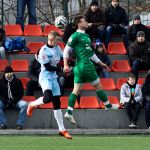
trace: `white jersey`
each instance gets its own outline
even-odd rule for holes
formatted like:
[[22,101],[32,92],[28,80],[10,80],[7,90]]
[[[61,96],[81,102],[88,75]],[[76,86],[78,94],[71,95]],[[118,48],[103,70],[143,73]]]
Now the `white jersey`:
[[55,66],[56,67],[60,60],[63,56],[63,54],[60,47],[59,46],[55,46],[52,48],[51,48],[46,45],[44,45],[40,50],[38,57],[38,60],[41,65],[41,71],[39,76],[39,80],[42,79],[46,78],[49,79],[57,78],[57,76],[56,71],[47,71],[45,67],[44,68],[44,64],[50,63],[51,66]]

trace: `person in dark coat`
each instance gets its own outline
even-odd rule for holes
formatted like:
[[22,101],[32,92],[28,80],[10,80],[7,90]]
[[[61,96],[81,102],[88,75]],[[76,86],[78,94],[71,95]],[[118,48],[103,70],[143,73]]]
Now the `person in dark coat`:
[[106,21],[105,20],[105,13],[103,9],[99,7],[98,2],[97,0],[92,0],[90,5],[88,9],[85,10],[83,14],[85,18],[88,23],[89,28],[88,28],[86,32],[87,32],[87,35],[88,33],[90,37],[92,41],[93,41],[93,40],[98,38],[100,41],[104,43],[105,26]]
[[129,56],[132,67],[132,72],[136,77],[137,80],[138,78],[138,72],[139,70],[150,69],[150,42],[146,41],[145,38],[145,33],[142,31],[140,31],[137,33],[137,37],[135,42],[129,46]]
[[146,26],[141,23],[141,19],[139,14],[135,14],[133,17],[133,23],[129,28],[128,35],[129,43],[131,43],[135,42],[137,33],[139,31],[143,31],[145,33],[145,37],[147,41],[148,39],[148,30]]
[[144,82],[143,86],[142,87],[143,101],[143,103],[145,111],[145,116],[147,128],[149,128],[150,130],[150,70],[149,70]]
[[115,33],[123,35],[125,45],[127,48],[128,44],[127,34],[128,26],[128,19],[127,14],[125,10],[125,9],[120,6],[119,5],[119,0],[112,0],[110,5],[106,8],[105,12],[106,18],[106,22],[107,26],[106,31],[106,47],[107,47],[110,41],[112,31],[114,33]]
[[4,29],[0,27],[0,59],[5,59],[5,30]]
[[7,122],[4,114],[3,109],[8,109],[12,108],[14,109],[18,108],[20,109],[18,118],[16,123],[17,127],[19,130],[23,129],[23,126],[26,118],[27,102],[23,101],[22,99],[24,92],[23,86],[20,79],[16,78],[16,77],[13,72],[13,69],[9,66],[8,65],[5,69],[3,77],[0,80],[0,129],[6,129],[7,127]]

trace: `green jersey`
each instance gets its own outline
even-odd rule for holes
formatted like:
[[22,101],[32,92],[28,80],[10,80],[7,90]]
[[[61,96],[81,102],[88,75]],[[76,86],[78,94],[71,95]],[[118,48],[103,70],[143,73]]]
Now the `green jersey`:
[[89,60],[89,59],[94,53],[91,47],[91,41],[89,35],[84,33],[78,32],[74,32],[76,33],[72,34],[68,41],[67,45],[73,48],[73,52],[76,59],[77,63],[81,61]]
[[92,63],[90,59],[93,55],[94,53],[91,47],[91,41],[89,35],[86,34],[81,32],[74,32],[76,33],[72,34],[68,41],[67,45],[73,48],[73,52],[76,59],[76,64],[74,68],[74,83],[79,83],[92,82],[98,79],[97,73],[96,73],[94,64]]

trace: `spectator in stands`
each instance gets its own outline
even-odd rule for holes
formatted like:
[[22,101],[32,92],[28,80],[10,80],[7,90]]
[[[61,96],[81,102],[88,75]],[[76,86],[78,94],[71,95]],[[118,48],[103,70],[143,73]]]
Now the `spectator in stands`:
[[63,118],[62,113],[60,107],[60,95],[61,95],[59,86],[58,84],[56,71],[60,70],[61,69],[58,65],[58,64],[60,60],[63,56],[62,52],[59,46],[57,46],[58,41],[60,40],[60,36],[57,32],[53,31],[51,31],[48,36],[48,43],[41,48],[39,52],[38,59],[38,60],[41,65],[41,71],[39,77],[39,82],[44,94],[44,97],[41,97],[34,101],[28,104],[27,114],[30,118],[31,116],[35,106],[36,106],[48,103],[52,101],[52,102],[54,109],[54,115],[59,128],[59,135],[61,135],[65,137],[66,138],[70,139],[72,138],[66,130],[63,123]]
[[131,128],[135,128],[139,127],[137,125],[137,121],[140,113],[142,100],[142,95],[141,88],[139,84],[136,84],[136,79],[135,75],[131,74],[128,76],[128,80],[126,84],[125,82],[121,87],[120,96],[120,101],[122,105],[123,105],[125,109],[130,122],[129,127]]
[[35,24],[37,23],[36,14],[36,0],[17,0],[17,13],[16,24],[20,24],[23,30],[24,28],[24,13],[26,5],[27,5],[29,17],[28,18],[28,24]]
[[97,38],[102,42],[104,42],[105,25],[105,14],[104,9],[103,11],[100,7],[99,9],[98,1],[96,0],[92,0],[92,1],[88,9],[86,11],[85,9],[84,16],[85,18],[88,23],[89,28],[86,30],[87,34],[89,34],[92,41],[96,38],[97,40]]
[[135,76],[136,76],[136,80],[138,80],[138,71],[142,69],[142,70],[145,69],[149,69],[150,67],[150,42],[147,42],[145,39],[145,33],[143,31],[139,31],[137,34],[136,41],[132,44],[130,45],[128,49],[129,51],[129,56],[132,67],[132,71]]
[[139,14],[135,14],[133,17],[133,23],[130,27],[128,32],[128,36],[129,42],[130,44],[134,42],[135,42],[137,33],[139,31],[143,31],[145,33],[145,37],[147,41],[148,39],[148,30],[146,26],[141,23],[141,19]]
[[11,109],[11,108],[15,109],[19,108],[20,110],[18,118],[16,123],[17,127],[18,130],[22,130],[23,128],[26,117],[27,104],[28,103],[22,100],[22,99],[24,91],[23,86],[20,80],[14,75],[13,70],[10,66],[7,66],[5,69],[3,77],[0,80],[0,129],[6,129],[7,127],[7,122],[4,114],[3,109]]
[[144,83],[142,87],[143,101],[144,108],[145,110],[145,114],[146,124],[149,129],[150,129],[150,71],[148,71],[148,73],[145,79]]
[[[109,67],[110,65],[110,61],[106,51],[103,46],[103,45],[99,40],[98,38],[96,41],[96,44],[95,53],[100,60]],[[102,77],[105,78],[109,78],[109,71],[105,70],[103,70],[103,68],[95,63],[94,62],[96,69],[96,71],[99,76],[102,74]]]
[[119,0],[112,0],[110,5],[106,8],[105,12],[106,18],[106,25],[107,23],[106,32],[106,46],[107,48],[110,41],[111,35],[111,33],[115,33],[123,35],[125,46],[128,47],[127,31],[128,29],[128,19],[126,11],[120,6],[119,5]]
[[4,29],[0,27],[0,59],[5,59],[5,45],[4,47],[5,43],[5,33]]

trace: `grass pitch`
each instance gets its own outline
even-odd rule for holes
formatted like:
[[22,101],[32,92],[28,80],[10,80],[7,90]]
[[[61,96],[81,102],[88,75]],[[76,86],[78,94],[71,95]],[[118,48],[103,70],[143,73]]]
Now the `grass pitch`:
[[11,135],[13,136],[0,136],[0,150],[148,150],[150,146],[150,136],[139,135],[137,136],[73,136],[73,139],[71,140],[66,139],[62,137],[56,136],[15,136]]

